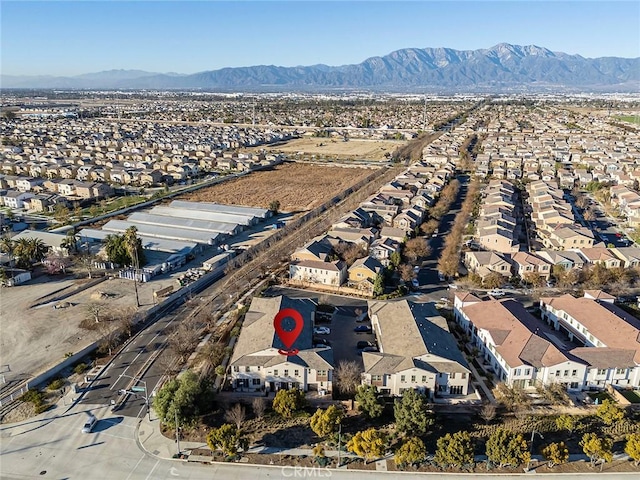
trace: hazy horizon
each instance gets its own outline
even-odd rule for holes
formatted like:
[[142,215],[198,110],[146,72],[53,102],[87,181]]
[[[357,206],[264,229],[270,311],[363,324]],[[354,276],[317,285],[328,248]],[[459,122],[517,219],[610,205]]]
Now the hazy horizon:
[[640,43],[632,41],[640,31],[640,3],[626,0],[607,2],[583,1],[474,2],[464,1],[419,2],[363,1],[343,2],[335,1],[309,2],[235,1],[162,2],[130,1],[99,2],[67,1],[38,2],[9,0],[1,2],[2,73],[6,75],[36,75],[69,76],[113,70],[141,70],[151,72],[188,74],[230,67],[273,65],[286,67],[321,64],[336,66],[359,63],[370,57],[381,56],[406,48],[444,47],[460,50],[488,49],[497,44],[535,45],[552,50],[592,58],[611,56],[627,58],[640,58]]

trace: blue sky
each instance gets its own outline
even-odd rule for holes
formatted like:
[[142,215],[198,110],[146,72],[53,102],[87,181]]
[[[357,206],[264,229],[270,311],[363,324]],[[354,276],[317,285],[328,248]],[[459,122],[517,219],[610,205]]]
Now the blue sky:
[[496,2],[474,1],[287,1],[109,1],[31,1],[1,0],[1,66],[3,74],[24,75],[71,75],[114,69],[138,69],[156,72],[190,73],[221,68],[264,64],[286,66],[323,64],[334,65],[358,63],[371,56],[381,56],[401,48],[448,47],[456,49],[488,48],[501,42],[523,45],[535,44],[553,50],[590,57],[609,56],[640,57],[640,1],[508,1]]

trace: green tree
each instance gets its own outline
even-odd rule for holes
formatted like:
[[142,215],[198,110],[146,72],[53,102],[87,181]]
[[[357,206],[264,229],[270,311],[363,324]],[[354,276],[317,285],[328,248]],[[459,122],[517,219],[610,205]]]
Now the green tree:
[[585,433],[579,443],[582,448],[584,453],[590,458],[591,466],[595,466],[598,461],[611,462],[613,458],[612,449],[612,441],[604,436],[600,437],[595,433]]
[[386,436],[383,432],[379,431],[374,428],[371,428],[364,431],[357,432],[347,444],[347,450],[356,454],[356,455],[365,459],[365,461],[369,461],[384,455],[386,446]]
[[567,462],[569,458],[569,451],[563,442],[558,443],[554,442],[546,446],[542,451],[543,456],[547,459],[549,468],[551,468],[556,465],[563,464]]
[[609,399],[605,399],[601,405],[597,409],[596,414],[606,425],[610,425],[623,419],[624,417],[624,411]]
[[409,437],[395,452],[394,460],[395,464],[402,468],[408,465],[415,465],[425,460],[427,453],[424,443],[420,438],[414,437]]
[[197,417],[211,410],[213,402],[213,390],[208,382],[200,379],[195,372],[188,370],[179,377],[166,383],[158,392],[154,398],[153,405],[159,417],[168,425],[174,428],[176,415],[180,426],[191,425]]
[[291,418],[298,411],[303,408],[306,402],[303,392],[296,388],[286,390],[282,389],[278,391],[273,401],[273,410],[285,418]]
[[507,465],[517,466],[530,460],[530,455],[528,451],[527,443],[521,434],[512,432],[505,429],[498,429],[490,436],[486,444],[486,454],[489,460],[501,468]]
[[390,256],[389,259],[390,265],[392,265],[396,269],[401,262],[401,259],[402,261],[401,255],[398,251],[394,251]]
[[65,205],[61,203],[57,203],[54,208],[53,215],[55,220],[59,222],[64,224],[69,223],[70,219],[70,211]]
[[206,441],[210,449],[214,451],[219,448],[220,448],[226,456],[235,455],[239,449],[247,450],[248,442],[241,430],[237,428],[235,424],[225,424],[216,429],[213,429],[208,433]]
[[105,237],[105,251],[109,261],[122,266],[131,264],[131,261],[124,243],[124,239],[123,236],[116,234],[110,234]]
[[460,467],[474,463],[474,449],[470,434],[464,431],[460,431],[453,434],[448,433],[437,440],[437,447],[434,459],[438,464],[446,466],[452,465]]
[[400,432],[407,434],[422,435],[426,434],[429,428],[433,423],[433,419],[429,412],[428,400],[426,396],[412,389],[404,391],[402,398],[396,401],[394,405],[394,412],[396,427]]
[[383,272],[378,272],[374,280],[373,291],[374,296],[379,296],[383,294],[384,294],[384,288],[385,284],[384,280],[384,276]]
[[571,436],[572,434],[577,422],[575,417],[567,414],[563,414],[557,417],[555,421],[556,425],[559,430],[567,430]]
[[640,433],[635,433],[628,435],[627,440],[625,446],[625,453],[633,460],[636,467],[640,465]]
[[343,417],[343,411],[334,405],[332,405],[324,410],[318,408],[310,420],[310,426],[314,433],[320,438],[324,438],[330,435],[336,431]]
[[384,406],[378,398],[378,391],[375,385],[362,385],[358,387],[355,397],[355,399],[358,405],[358,410],[362,411],[371,419],[379,417],[383,412]]

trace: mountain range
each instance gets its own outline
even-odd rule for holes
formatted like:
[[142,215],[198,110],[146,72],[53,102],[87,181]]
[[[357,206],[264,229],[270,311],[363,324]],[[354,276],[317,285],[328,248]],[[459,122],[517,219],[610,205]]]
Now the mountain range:
[[134,70],[113,70],[69,77],[0,75],[0,87],[5,88],[106,89],[146,89],[278,91],[316,91],[362,89],[381,91],[430,92],[573,91],[615,91],[636,92],[640,90],[640,58],[603,57],[591,59],[559,52],[532,45],[521,46],[502,43],[488,49],[468,50],[461,51],[448,48],[410,48],[398,50],[381,57],[371,57],[358,64],[335,66],[320,65],[288,67],[265,65],[221,69],[190,74],[157,73]]

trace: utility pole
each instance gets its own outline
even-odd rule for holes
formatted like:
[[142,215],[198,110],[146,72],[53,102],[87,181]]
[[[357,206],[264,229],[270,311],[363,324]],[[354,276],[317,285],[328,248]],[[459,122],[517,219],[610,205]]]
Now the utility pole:
[[175,425],[176,435],[177,451],[178,457],[180,454],[179,433],[178,419],[177,410],[174,410],[175,416]]

